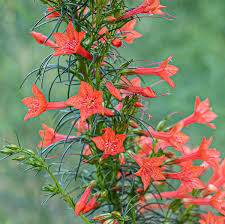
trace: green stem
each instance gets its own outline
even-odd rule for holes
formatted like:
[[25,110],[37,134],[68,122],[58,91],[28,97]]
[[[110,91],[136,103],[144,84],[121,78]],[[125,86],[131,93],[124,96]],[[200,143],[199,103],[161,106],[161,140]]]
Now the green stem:
[[95,75],[96,79],[96,90],[99,90],[100,86],[101,79],[100,76],[100,70],[101,62],[97,62],[99,63],[96,63],[96,71]]
[[[56,179],[48,167],[46,166],[45,168],[46,170],[49,174],[53,181],[54,181],[60,192],[63,196],[69,205],[74,209],[74,207],[73,203],[63,190],[60,185],[57,181]],[[84,215],[80,214],[79,216],[83,219],[86,224],[90,224],[90,223],[86,217]]]
[[65,199],[69,205],[73,208],[74,208],[74,207],[73,203],[63,190],[58,182],[55,177],[47,166],[45,164],[45,167],[44,167],[52,179],[55,183],[58,189]]
[[[64,191],[58,182],[53,174],[49,168],[44,162],[43,160],[35,155],[34,158],[35,156],[35,160],[36,159],[42,163],[43,167],[48,173],[56,185],[61,194],[73,210],[75,206],[71,200]],[[90,224],[90,223],[86,217],[84,215],[80,214],[79,216],[81,217],[86,224]]]
[[[42,161],[44,164],[43,163],[44,167],[49,174],[52,179],[55,183],[58,189],[65,199],[70,206],[74,209],[74,205],[73,203],[63,190],[53,174],[50,169],[46,166],[44,162]],[[90,224],[90,223],[86,217],[84,215],[80,214],[79,216],[83,219],[86,224]]]
[[86,224],[91,224],[89,221],[84,215],[80,214],[80,216],[84,221]]

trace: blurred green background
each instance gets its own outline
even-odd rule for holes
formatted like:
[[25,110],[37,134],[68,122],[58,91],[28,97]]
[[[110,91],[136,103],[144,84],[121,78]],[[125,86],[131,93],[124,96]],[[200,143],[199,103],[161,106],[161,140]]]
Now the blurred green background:
[[[214,136],[213,145],[225,156],[224,150],[225,104],[224,99],[225,77],[224,71],[225,67],[225,16],[224,12],[225,4],[224,0],[211,1],[181,0],[165,1],[160,2],[168,7],[167,12],[179,18],[172,22],[160,19],[147,18],[137,23],[135,30],[145,35],[134,43],[121,50],[122,54],[130,58],[158,61],[164,60],[172,53],[174,53],[173,63],[180,67],[180,72],[173,79],[176,85],[175,91],[171,91],[172,95],[154,100],[150,103],[150,112],[153,117],[151,123],[156,124],[162,117],[174,111],[180,111],[187,114],[192,113],[196,95],[200,96],[201,100],[209,97],[212,108],[220,116],[214,121],[218,129],[214,130],[202,125],[194,125],[185,131],[192,136],[191,145],[195,146],[199,144],[203,136]],[[31,95],[31,82],[26,84],[21,90],[19,86],[26,74],[38,66],[50,50],[36,44],[29,34],[31,27],[45,11],[45,7],[39,1],[9,0],[0,0],[0,26],[1,30],[0,45],[0,87],[1,93],[0,100],[1,104],[0,113],[0,144],[11,143],[17,143],[15,133],[18,133],[21,144],[30,148],[34,148],[40,139],[38,137],[38,130],[43,121],[50,125],[54,123],[49,115],[40,117],[24,122],[23,120],[26,110],[20,99]],[[41,224],[78,223],[72,214],[60,200],[54,199],[41,207],[41,201],[45,198],[40,189],[44,181],[40,176],[34,176],[29,172],[23,172],[24,168],[9,160],[2,160],[0,164],[0,224]],[[162,84],[159,86],[167,90],[166,84]],[[182,115],[177,115],[177,119],[181,119]]]

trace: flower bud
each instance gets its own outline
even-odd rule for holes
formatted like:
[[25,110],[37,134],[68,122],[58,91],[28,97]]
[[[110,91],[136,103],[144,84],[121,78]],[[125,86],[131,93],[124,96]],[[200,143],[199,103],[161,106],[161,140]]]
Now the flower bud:
[[22,156],[17,157],[11,160],[13,160],[22,161],[28,158],[27,157],[27,156],[22,155]]
[[28,149],[25,151],[31,154],[36,154],[31,150]]
[[116,18],[114,17],[108,17],[105,19],[109,22],[115,22],[116,20]]
[[120,213],[121,212],[113,211],[112,213],[113,217],[117,218],[118,219],[122,219],[122,217]]
[[93,220],[98,221],[99,220],[100,221],[104,221],[109,219],[113,216],[112,215],[111,213],[103,213],[105,214],[98,215],[92,218]]
[[49,184],[47,186],[43,186],[42,189],[44,191],[52,192],[56,193],[60,191],[58,189],[55,185]]
[[31,169],[35,171],[39,171],[43,168],[41,167],[35,167]]
[[106,224],[117,224],[117,222],[118,224],[117,219],[111,219],[107,220],[103,223]]
[[158,130],[156,131],[161,131],[166,127],[167,121],[168,120],[163,120],[159,122],[156,129]]
[[12,150],[18,150],[19,149],[18,146],[11,144],[13,145],[7,145],[4,147]]
[[2,149],[1,148],[0,153],[7,155],[12,155],[14,152],[12,150],[8,149]]
[[129,125],[134,128],[138,128],[138,124],[136,122],[132,121],[130,121]]
[[35,160],[31,158],[32,159],[30,159],[25,163],[28,165],[30,165],[36,167],[42,167],[42,164],[40,162]]
[[102,192],[101,195],[101,197],[106,197],[107,196],[106,192]]
[[111,40],[111,42],[113,46],[118,48],[122,46],[122,41],[119,39],[113,39],[115,40]]

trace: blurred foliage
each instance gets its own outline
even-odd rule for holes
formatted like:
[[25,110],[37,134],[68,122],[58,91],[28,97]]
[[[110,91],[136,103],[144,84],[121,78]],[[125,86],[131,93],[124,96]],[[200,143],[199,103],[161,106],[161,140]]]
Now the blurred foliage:
[[[151,100],[149,112],[152,116],[151,122],[155,125],[164,117],[173,111],[180,111],[188,115],[193,111],[195,96],[200,96],[201,100],[209,97],[212,108],[219,116],[215,122],[217,129],[213,130],[202,125],[194,125],[185,131],[193,137],[191,143],[193,147],[199,144],[203,136],[214,136],[213,146],[219,150],[224,158],[223,146],[224,140],[223,128],[225,124],[225,106],[223,93],[225,84],[224,72],[225,32],[225,16],[224,12],[225,4],[224,0],[210,1],[183,0],[164,1],[160,3],[167,6],[167,12],[179,18],[172,22],[161,19],[149,18],[138,21],[135,30],[145,35],[141,38],[135,41],[134,45],[129,45],[120,52],[129,58],[157,61],[165,60],[172,52],[174,56],[173,62],[180,68],[180,72],[174,77],[176,88],[170,96]],[[45,10],[44,6],[37,0],[30,1],[16,0],[0,0],[0,27],[1,31],[0,48],[0,65],[1,69],[0,80],[1,97],[0,120],[0,144],[9,143],[16,143],[16,132],[21,144],[34,149],[39,140],[37,133],[44,121],[50,126],[54,123],[51,112],[26,122],[22,122],[26,110],[21,102],[22,98],[31,95],[31,79],[21,90],[19,87],[25,75],[38,66],[51,50],[36,44],[29,34],[30,28]],[[0,212],[0,223],[7,224],[24,224],[28,223],[41,224],[75,223],[73,214],[56,198],[41,207],[41,202],[45,197],[40,190],[44,180],[30,172],[23,173],[24,167],[20,167],[10,160],[5,160],[0,162],[0,195],[1,199]],[[167,91],[167,84],[163,83],[158,86],[163,91]],[[175,115],[172,122],[182,119],[182,115]],[[145,85],[152,83],[150,78]]]

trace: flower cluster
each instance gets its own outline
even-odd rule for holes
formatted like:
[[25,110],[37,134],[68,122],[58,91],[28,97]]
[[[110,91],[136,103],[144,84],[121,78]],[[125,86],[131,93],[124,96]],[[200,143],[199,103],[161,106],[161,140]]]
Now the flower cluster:
[[[134,30],[138,18],[142,14],[150,18],[159,15],[164,19],[171,20],[177,18],[168,14],[163,10],[167,7],[160,5],[160,0],[146,0],[135,8],[128,10],[124,8],[124,0],[119,0],[71,1],[43,1],[47,5],[44,24],[56,21],[55,26],[48,36],[35,31],[30,32],[37,43],[51,48],[52,54],[44,60],[37,74],[36,81],[44,82],[47,70],[56,75],[51,83],[50,90],[57,84],[58,92],[66,86],[68,94],[62,102],[50,102],[51,90],[47,99],[40,89],[40,85],[33,84],[32,90],[34,97],[23,98],[22,103],[29,109],[24,118],[25,121],[43,114],[49,110],[56,110],[61,117],[54,129],[43,123],[43,129],[39,132],[41,139],[38,146],[44,164],[50,161],[59,162],[58,176],[62,178],[63,186],[68,185],[65,189],[58,183],[54,174],[50,175],[56,183],[56,187],[45,187],[49,191],[60,192],[64,198],[74,210],[76,215],[81,217],[86,223],[120,224],[151,223],[199,223],[203,224],[225,223],[225,194],[223,190],[225,179],[225,161],[221,161],[220,154],[216,149],[210,148],[214,137],[208,139],[204,136],[199,146],[193,149],[189,147],[190,137],[183,132],[192,124],[203,124],[215,129],[216,127],[212,122],[217,116],[210,108],[209,99],[202,101],[197,95],[193,113],[170,126],[167,120],[172,120],[172,116],[168,116],[165,120],[160,121],[158,127],[153,127],[143,115],[148,113],[145,109],[144,101],[151,101],[151,97],[159,100],[170,93],[156,94],[161,91],[157,84],[163,82],[169,88],[176,89],[173,77],[179,72],[179,68],[172,62],[173,54],[162,61],[138,67],[135,62],[145,60],[128,61],[119,55],[119,48],[127,44],[131,44],[143,35]],[[157,76],[160,80],[148,87],[141,79],[147,76],[150,80],[151,76]],[[210,167],[213,171],[213,175],[208,181],[200,180],[202,176]],[[210,206],[223,217],[211,212],[207,214],[201,211],[201,206]],[[57,63],[53,65],[48,63],[55,58]],[[58,129],[63,129],[66,133],[64,134]],[[38,24],[33,28],[39,28]]]

